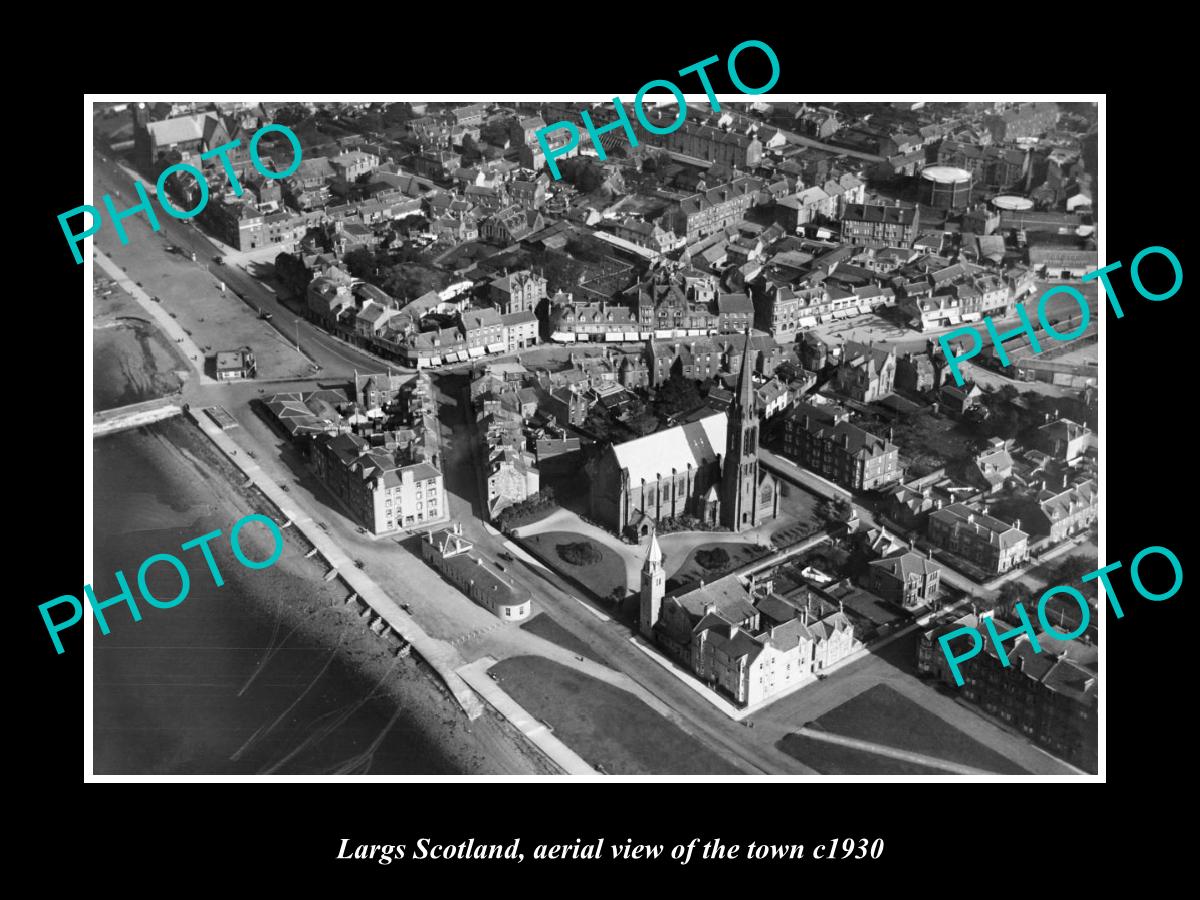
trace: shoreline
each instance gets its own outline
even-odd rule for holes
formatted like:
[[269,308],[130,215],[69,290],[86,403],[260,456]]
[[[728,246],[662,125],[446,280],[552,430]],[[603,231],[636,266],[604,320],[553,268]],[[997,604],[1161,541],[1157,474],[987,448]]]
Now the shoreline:
[[[282,598],[265,577],[269,569],[252,575],[261,588],[245,591],[259,615],[278,616],[288,628],[341,658],[356,673],[377,687],[376,694],[385,695],[397,713],[403,711],[417,730],[442,753],[452,768],[460,775],[521,775],[558,774],[558,770],[488,705],[485,714],[471,723],[428,664],[417,655],[396,657],[397,644],[372,632],[353,606],[342,605],[343,586],[337,581],[325,583],[323,567],[304,556],[312,547],[295,529],[284,529],[285,550],[273,569],[312,586],[313,591]],[[187,419],[179,418],[123,433],[145,449],[173,489],[196,497],[201,505],[227,513],[230,524],[242,515],[257,511],[278,520],[279,512],[256,488],[240,486],[241,475],[197,427]]]

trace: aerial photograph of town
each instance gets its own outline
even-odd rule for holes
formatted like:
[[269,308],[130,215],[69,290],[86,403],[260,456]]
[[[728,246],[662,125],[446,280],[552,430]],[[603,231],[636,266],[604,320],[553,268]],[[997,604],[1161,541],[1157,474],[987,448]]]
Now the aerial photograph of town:
[[[66,259],[87,260],[92,274],[93,583],[97,599],[136,591],[141,620],[114,603],[91,632],[92,764],[98,776],[1096,776],[1099,759],[1097,596],[1037,598],[1098,569],[1099,433],[1098,280],[1100,122],[1096,103],[1051,100],[930,102],[780,100],[768,93],[676,106],[669,93],[634,116],[632,104],[467,98],[452,102],[97,101],[91,105],[93,200],[104,221],[63,220]],[[183,561],[185,603],[141,603],[180,595],[180,571],[149,562],[158,553]]]

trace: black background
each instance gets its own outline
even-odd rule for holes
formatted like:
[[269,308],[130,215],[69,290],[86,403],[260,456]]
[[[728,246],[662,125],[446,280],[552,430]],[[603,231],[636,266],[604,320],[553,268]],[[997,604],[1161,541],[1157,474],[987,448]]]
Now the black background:
[[[1113,279],[1126,316],[1108,314],[1103,390],[1107,558],[1126,563],[1113,579],[1127,616],[1106,622],[1107,785],[832,782],[579,784],[559,781],[314,785],[235,786],[82,784],[82,628],[63,634],[66,653],[56,657],[36,607],[54,596],[79,593],[86,574],[71,565],[87,497],[77,459],[81,433],[70,377],[83,375],[78,341],[83,267],[75,265],[55,216],[81,203],[82,90],[69,84],[34,108],[51,121],[26,159],[43,177],[24,179],[20,229],[9,244],[9,341],[16,345],[8,426],[10,570],[20,583],[8,600],[25,652],[14,674],[21,719],[7,736],[18,757],[7,773],[31,800],[19,824],[49,864],[169,889],[178,884],[226,886],[336,883],[352,890],[364,877],[397,890],[460,890],[471,882],[524,892],[543,880],[556,891],[607,883],[645,891],[651,873],[716,892],[727,874],[751,890],[859,889],[869,882],[910,889],[963,890],[986,884],[1058,890],[1021,872],[1028,868],[1073,883],[1108,848],[1151,832],[1161,858],[1171,826],[1158,817],[1171,809],[1190,762],[1185,664],[1190,656],[1187,588],[1161,604],[1136,597],[1128,580],[1128,561],[1148,544],[1170,547],[1190,573],[1192,459],[1196,455],[1193,334],[1184,291],[1159,304],[1138,297],[1128,279],[1128,263],[1146,245],[1169,246],[1184,264],[1183,218],[1194,215],[1180,84],[1160,68],[1172,50],[1124,25],[1110,27],[1125,40],[1100,51],[1068,24],[1040,27],[1044,13],[997,8],[1037,36],[994,36],[994,28],[927,29],[910,15],[885,22],[845,11],[798,12],[788,31],[714,22],[684,39],[675,23],[661,29],[600,11],[536,8],[506,27],[465,35],[453,21],[417,27],[400,12],[364,12],[361,22],[379,18],[380,31],[345,41],[308,20],[304,42],[263,23],[187,37],[211,50],[144,70],[115,58],[86,87],[107,92],[246,95],[455,91],[483,99],[503,92],[602,92],[629,102],[640,85],[717,53],[723,61],[709,69],[716,92],[735,92],[723,69],[729,49],[751,37],[773,47],[783,72],[774,92],[900,94],[916,99],[941,91],[994,95],[1107,90],[1107,169],[1098,200],[1106,215],[1107,260],[1126,263]],[[885,856],[876,862],[678,864],[540,864],[336,863],[340,841],[413,844],[424,835],[438,842],[521,840],[527,855],[536,843],[624,839],[668,845],[693,838],[815,843],[841,837],[885,838]],[[768,72],[753,49],[738,59],[745,83],[764,84]],[[1148,286],[1170,283],[1166,261],[1151,259],[1143,270]],[[688,92],[699,90],[691,75],[679,81]]]

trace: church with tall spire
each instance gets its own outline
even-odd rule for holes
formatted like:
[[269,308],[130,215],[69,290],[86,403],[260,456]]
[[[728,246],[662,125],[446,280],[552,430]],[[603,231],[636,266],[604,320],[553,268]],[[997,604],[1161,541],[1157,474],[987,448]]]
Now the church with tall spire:
[[726,434],[726,450],[722,465],[721,522],[735,532],[752,529],[768,518],[774,518],[777,513],[778,493],[774,477],[760,471],[758,458],[759,420],[753,376],[754,358],[750,329],[747,328],[738,381],[733,402],[729,410]]
[[605,446],[599,456],[587,463],[591,518],[633,539],[645,538],[660,520],[693,517],[709,527],[722,525],[737,533],[752,529],[778,513],[778,491],[775,479],[758,465],[759,419],[753,373],[757,354],[748,328],[741,360],[736,360],[736,349],[731,348],[727,364],[739,372],[735,396],[728,412],[702,408],[675,426],[634,439]]

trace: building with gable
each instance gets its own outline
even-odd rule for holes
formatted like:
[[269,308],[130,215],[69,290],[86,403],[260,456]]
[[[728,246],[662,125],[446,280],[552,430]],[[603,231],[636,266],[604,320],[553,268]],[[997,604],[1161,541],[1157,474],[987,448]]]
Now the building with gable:
[[488,298],[501,314],[506,314],[528,311],[534,311],[541,300],[547,297],[547,280],[539,274],[527,269],[508,273],[507,271],[488,282]]
[[773,591],[771,581],[745,580],[734,574],[667,594],[661,552],[656,535],[652,535],[642,572],[639,622],[641,633],[712,688],[743,706],[759,703],[810,678],[816,672],[835,664],[863,645],[856,638],[852,622],[842,609],[802,589],[781,594]]
[[914,610],[934,603],[939,593],[941,567],[930,558],[914,551],[907,551],[872,561],[868,566],[864,581],[865,586],[880,597],[906,610]]
[[324,433],[316,436],[313,442],[313,462],[317,475],[354,516],[374,534],[386,534],[402,529],[444,521],[448,514],[443,488],[442,472],[427,461],[404,461],[404,454],[373,444],[365,438],[349,433],[334,435]]
[[897,446],[850,423],[846,410],[836,407],[829,409],[802,403],[795,405],[785,421],[784,449],[787,454],[815,472],[850,490],[871,490],[884,487],[900,480],[902,473],[899,463]]
[[958,555],[975,564],[990,574],[1003,574],[1029,558],[1028,534],[1020,529],[1019,524],[1010,524],[992,516],[974,510],[962,503],[951,503],[931,513],[928,522],[928,537],[933,544]]
[[893,393],[896,370],[896,353],[894,348],[878,348],[847,340],[844,346],[841,361],[837,371],[837,389],[847,396],[862,403],[867,403],[882,399]]
[[473,555],[474,546],[462,535],[460,522],[437,531],[429,530],[421,540],[421,554],[424,561],[438,571],[472,600],[504,621],[518,621],[528,618],[531,610],[531,598],[527,591],[517,588],[514,584],[487,565],[481,557]]

